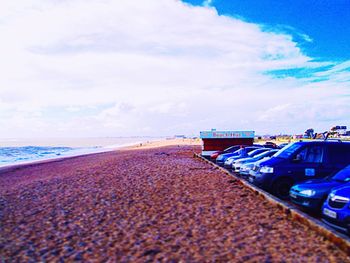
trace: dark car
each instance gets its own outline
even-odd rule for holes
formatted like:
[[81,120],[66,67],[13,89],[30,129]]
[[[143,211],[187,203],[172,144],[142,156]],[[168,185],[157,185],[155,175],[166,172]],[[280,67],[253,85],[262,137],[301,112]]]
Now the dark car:
[[289,198],[289,191],[292,185],[310,179],[319,179],[334,174],[349,164],[350,158],[350,143],[339,141],[316,141],[302,141],[293,143],[285,147],[279,151],[271,158],[259,164],[249,176],[249,181],[254,184],[266,190],[283,199]]
[[333,188],[341,186],[349,182],[350,180],[350,165],[341,170],[333,176],[331,176],[321,179],[310,180],[300,184],[295,185],[291,188],[290,193],[290,198],[292,202],[310,211],[316,212],[320,212],[323,203]]
[[234,152],[230,153],[220,154],[216,159],[216,164],[223,166],[226,160],[231,157],[236,156],[240,156],[244,154],[246,154],[251,151],[260,148],[256,146],[249,146],[240,149]]
[[217,160],[216,159],[220,154],[231,153],[236,151],[247,146],[248,145],[236,145],[229,147],[225,149],[222,151],[217,151],[213,153],[210,155],[210,159],[213,161]]
[[324,203],[322,209],[322,221],[334,228],[347,233],[350,234],[350,183],[344,186],[334,189],[329,195],[327,199]]
[[279,146],[276,144],[272,142],[265,142],[265,144],[263,145],[265,148],[278,149],[279,149]]

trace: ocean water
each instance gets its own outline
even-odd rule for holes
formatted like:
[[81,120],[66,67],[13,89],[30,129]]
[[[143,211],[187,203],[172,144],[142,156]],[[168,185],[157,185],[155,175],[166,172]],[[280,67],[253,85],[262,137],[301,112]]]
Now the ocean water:
[[96,153],[109,151],[123,147],[161,139],[163,138],[133,137],[128,138],[122,137],[124,138],[83,138],[79,139],[75,138],[61,139],[40,139],[32,140],[25,139],[17,140],[13,139],[9,140],[0,140],[0,167],[16,164],[29,163],[35,161],[45,160],[66,157],[74,156],[92,153]]
[[42,160],[64,156],[66,156],[71,153],[76,149],[69,147],[51,147],[29,146],[23,147],[0,147],[0,167],[5,165],[25,162],[37,160]]

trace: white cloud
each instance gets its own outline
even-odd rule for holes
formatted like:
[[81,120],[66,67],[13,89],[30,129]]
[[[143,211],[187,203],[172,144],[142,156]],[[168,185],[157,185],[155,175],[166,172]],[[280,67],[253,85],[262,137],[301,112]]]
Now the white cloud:
[[206,7],[211,6],[213,2],[213,0],[207,0],[203,1],[203,4],[202,5]]
[[[341,110],[347,100],[342,97],[348,92],[349,83],[338,83],[345,78],[338,70],[327,82],[310,84],[301,79],[275,79],[264,73],[265,71],[298,67],[317,67],[321,63],[313,63],[309,57],[303,53],[289,35],[262,31],[260,26],[224,16],[219,16],[214,8],[193,7],[176,0],[151,0],[139,1],[131,0],[111,1],[83,0],[61,1],[27,0],[29,1],[7,1],[0,11],[0,30],[2,34],[0,45],[0,68],[2,73],[0,77],[0,137],[49,136],[66,136],[70,134],[85,136],[114,135],[135,135],[145,132],[150,135],[183,133],[196,134],[199,130],[214,127],[221,129],[254,129],[260,132],[296,131],[309,126],[314,119],[325,120],[322,125],[329,125],[328,113],[323,112],[324,106],[322,101],[336,92],[339,96],[332,103]],[[307,105],[315,114],[306,119],[290,118],[286,121],[287,112],[297,115],[306,108],[298,105]],[[283,109],[278,105],[290,105]]]

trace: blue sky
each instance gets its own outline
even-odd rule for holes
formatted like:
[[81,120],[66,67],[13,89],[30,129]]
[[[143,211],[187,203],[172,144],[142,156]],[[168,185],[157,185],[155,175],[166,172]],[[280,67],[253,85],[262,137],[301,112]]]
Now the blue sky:
[[[248,22],[260,24],[264,29],[284,33],[291,34],[293,38],[303,50],[305,52],[316,60],[339,61],[345,61],[350,59],[350,1],[346,0],[286,0],[282,1],[278,0],[214,0],[209,2],[211,6],[215,8],[220,15],[227,15],[240,18]],[[185,0],[185,2],[195,5],[203,5],[203,1],[191,0]],[[310,42],[303,39],[302,35],[306,35],[310,38]]]
[[142,135],[165,136],[176,134],[198,135],[199,131],[214,128],[218,130],[255,130],[257,134],[274,133],[299,134],[312,127],[318,132],[322,132],[335,125],[347,125],[350,129],[350,80],[349,1],[298,1],[229,1],[215,0],[197,1],[159,0],[88,0],[59,1],[55,0],[4,0],[0,10],[0,58],[0,138],[132,136]]

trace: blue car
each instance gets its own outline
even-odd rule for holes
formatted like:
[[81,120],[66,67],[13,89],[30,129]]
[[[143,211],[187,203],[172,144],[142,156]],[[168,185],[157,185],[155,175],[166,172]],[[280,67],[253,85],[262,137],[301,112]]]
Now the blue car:
[[291,188],[290,193],[290,198],[292,202],[300,206],[309,211],[314,212],[320,212],[322,205],[333,188],[338,187],[350,182],[350,165],[349,165],[337,173],[333,176],[331,176],[321,179],[310,180],[300,184],[295,185]]
[[327,199],[324,203],[322,209],[322,218],[323,222],[324,222],[332,227],[348,234],[350,234],[350,183],[344,186],[337,188],[330,193]]
[[260,147],[254,146],[250,146],[238,150],[232,153],[220,154],[216,159],[216,164],[221,165],[219,166],[224,166],[225,161],[229,158],[231,157],[245,155],[249,152],[259,148]]
[[336,173],[348,165],[350,158],[350,143],[346,142],[329,140],[315,140],[311,141],[301,141],[293,143],[280,150],[270,159],[259,164],[259,167],[254,167],[254,172],[249,175],[249,181],[255,185],[264,189],[270,192],[281,199],[288,199],[290,188],[295,184],[311,179],[320,179]]

